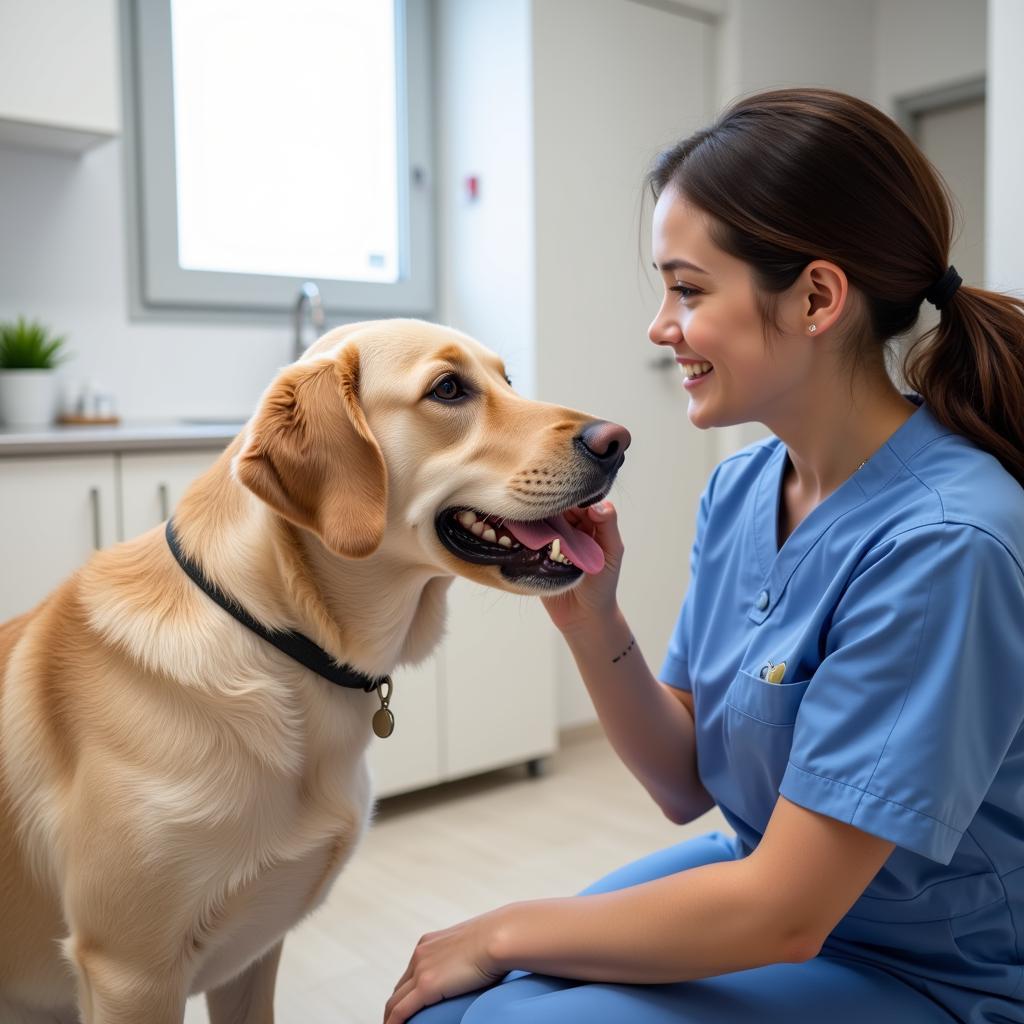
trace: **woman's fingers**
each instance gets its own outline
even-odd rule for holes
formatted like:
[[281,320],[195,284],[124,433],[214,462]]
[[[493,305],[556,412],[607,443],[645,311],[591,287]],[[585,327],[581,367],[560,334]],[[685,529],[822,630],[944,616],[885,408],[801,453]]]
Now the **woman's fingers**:
[[394,991],[396,992],[411,979],[414,970],[412,962],[411,960],[405,971],[397,983]]
[[386,1005],[383,1024],[402,1024],[417,1011],[424,1004],[416,1005],[414,997],[415,993],[415,984],[412,978],[397,986]]
[[618,525],[617,512],[611,502],[604,501],[586,509],[593,526],[593,534],[594,538],[606,552],[620,553],[623,547]]

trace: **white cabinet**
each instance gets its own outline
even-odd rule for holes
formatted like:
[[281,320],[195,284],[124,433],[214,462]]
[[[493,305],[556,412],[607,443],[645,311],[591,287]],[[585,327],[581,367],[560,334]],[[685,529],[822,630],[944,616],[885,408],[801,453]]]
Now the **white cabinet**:
[[449,589],[449,626],[440,654],[444,665],[447,741],[442,769],[445,778],[455,778],[513,762],[540,757],[556,748],[556,711],[554,629],[538,598],[502,593],[458,578]]
[[77,153],[120,132],[118,9],[116,0],[0,0],[0,141]]
[[441,781],[446,729],[444,704],[445,682],[441,674],[440,654],[438,649],[426,662],[413,668],[402,668],[393,674],[393,688],[390,705],[395,717],[395,729],[391,736],[384,739],[373,737],[369,752],[370,769],[374,782],[374,791],[380,797],[428,786]]
[[0,458],[0,622],[31,608],[87,560],[95,550],[135,536],[163,520],[165,504],[171,508],[188,484],[217,459],[220,449],[184,452],[24,457]]
[[116,465],[114,454],[91,455],[0,459],[0,543],[3,547],[0,562],[0,622],[33,607],[96,550],[117,540]]
[[[448,626],[441,644],[422,665],[396,671],[391,705],[397,723],[392,737],[372,740],[369,755],[377,796],[388,796],[506,765],[539,759],[556,749],[556,665],[552,627],[539,602],[456,580],[449,590]],[[139,535],[165,519],[190,483],[218,459],[222,448],[202,450],[0,457],[0,623],[32,607],[89,558],[94,549]]]

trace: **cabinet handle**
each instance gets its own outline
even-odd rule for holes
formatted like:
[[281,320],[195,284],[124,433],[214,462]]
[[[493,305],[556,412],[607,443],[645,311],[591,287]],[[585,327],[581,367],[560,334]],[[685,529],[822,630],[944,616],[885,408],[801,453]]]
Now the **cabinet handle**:
[[161,520],[164,521],[169,518],[169,500],[168,487],[166,483],[160,483],[158,486],[158,493],[159,499]]
[[93,532],[93,541],[95,550],[101,550],[100,501],[100,493],[98,487],[92,487],[89,492],[91,505]]

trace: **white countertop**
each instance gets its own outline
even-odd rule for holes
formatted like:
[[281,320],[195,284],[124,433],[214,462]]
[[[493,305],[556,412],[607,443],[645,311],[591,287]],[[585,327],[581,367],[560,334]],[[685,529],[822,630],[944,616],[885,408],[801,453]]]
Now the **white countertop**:
[[44,428],[20,428],[0,426],[0,457],[51,454],[69,454],[122,451],[207,449],[224,447],[241,431],[245,421],[194,418],[186,420],[133,420],[114,425],[54,425]]

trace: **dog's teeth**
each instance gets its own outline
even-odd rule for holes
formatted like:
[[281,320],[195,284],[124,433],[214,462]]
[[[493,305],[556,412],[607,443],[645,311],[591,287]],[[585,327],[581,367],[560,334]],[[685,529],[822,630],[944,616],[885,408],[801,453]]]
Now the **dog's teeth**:
[[470,526],[471,531],[475,536],[480,537],[486,528],[483,522],[477,521]]
[[465,528],[467,529],[471,528],[477,517],[472,511],[467,510],[460,513],[457,517],[458,522]]
[[492,543],[496,542],[497,536],[494,530],[490,528],[487,528],[483,531],[482,536],[484,540]]
[[498,539],[497,543],[502,546],[506,548],[512,548],[512,541],[510,537],[506,536],[503,536]]
[[557,538],[551,542],[551,558],[556,561],[560,560],[561,553],[560,550],[560,538]]

